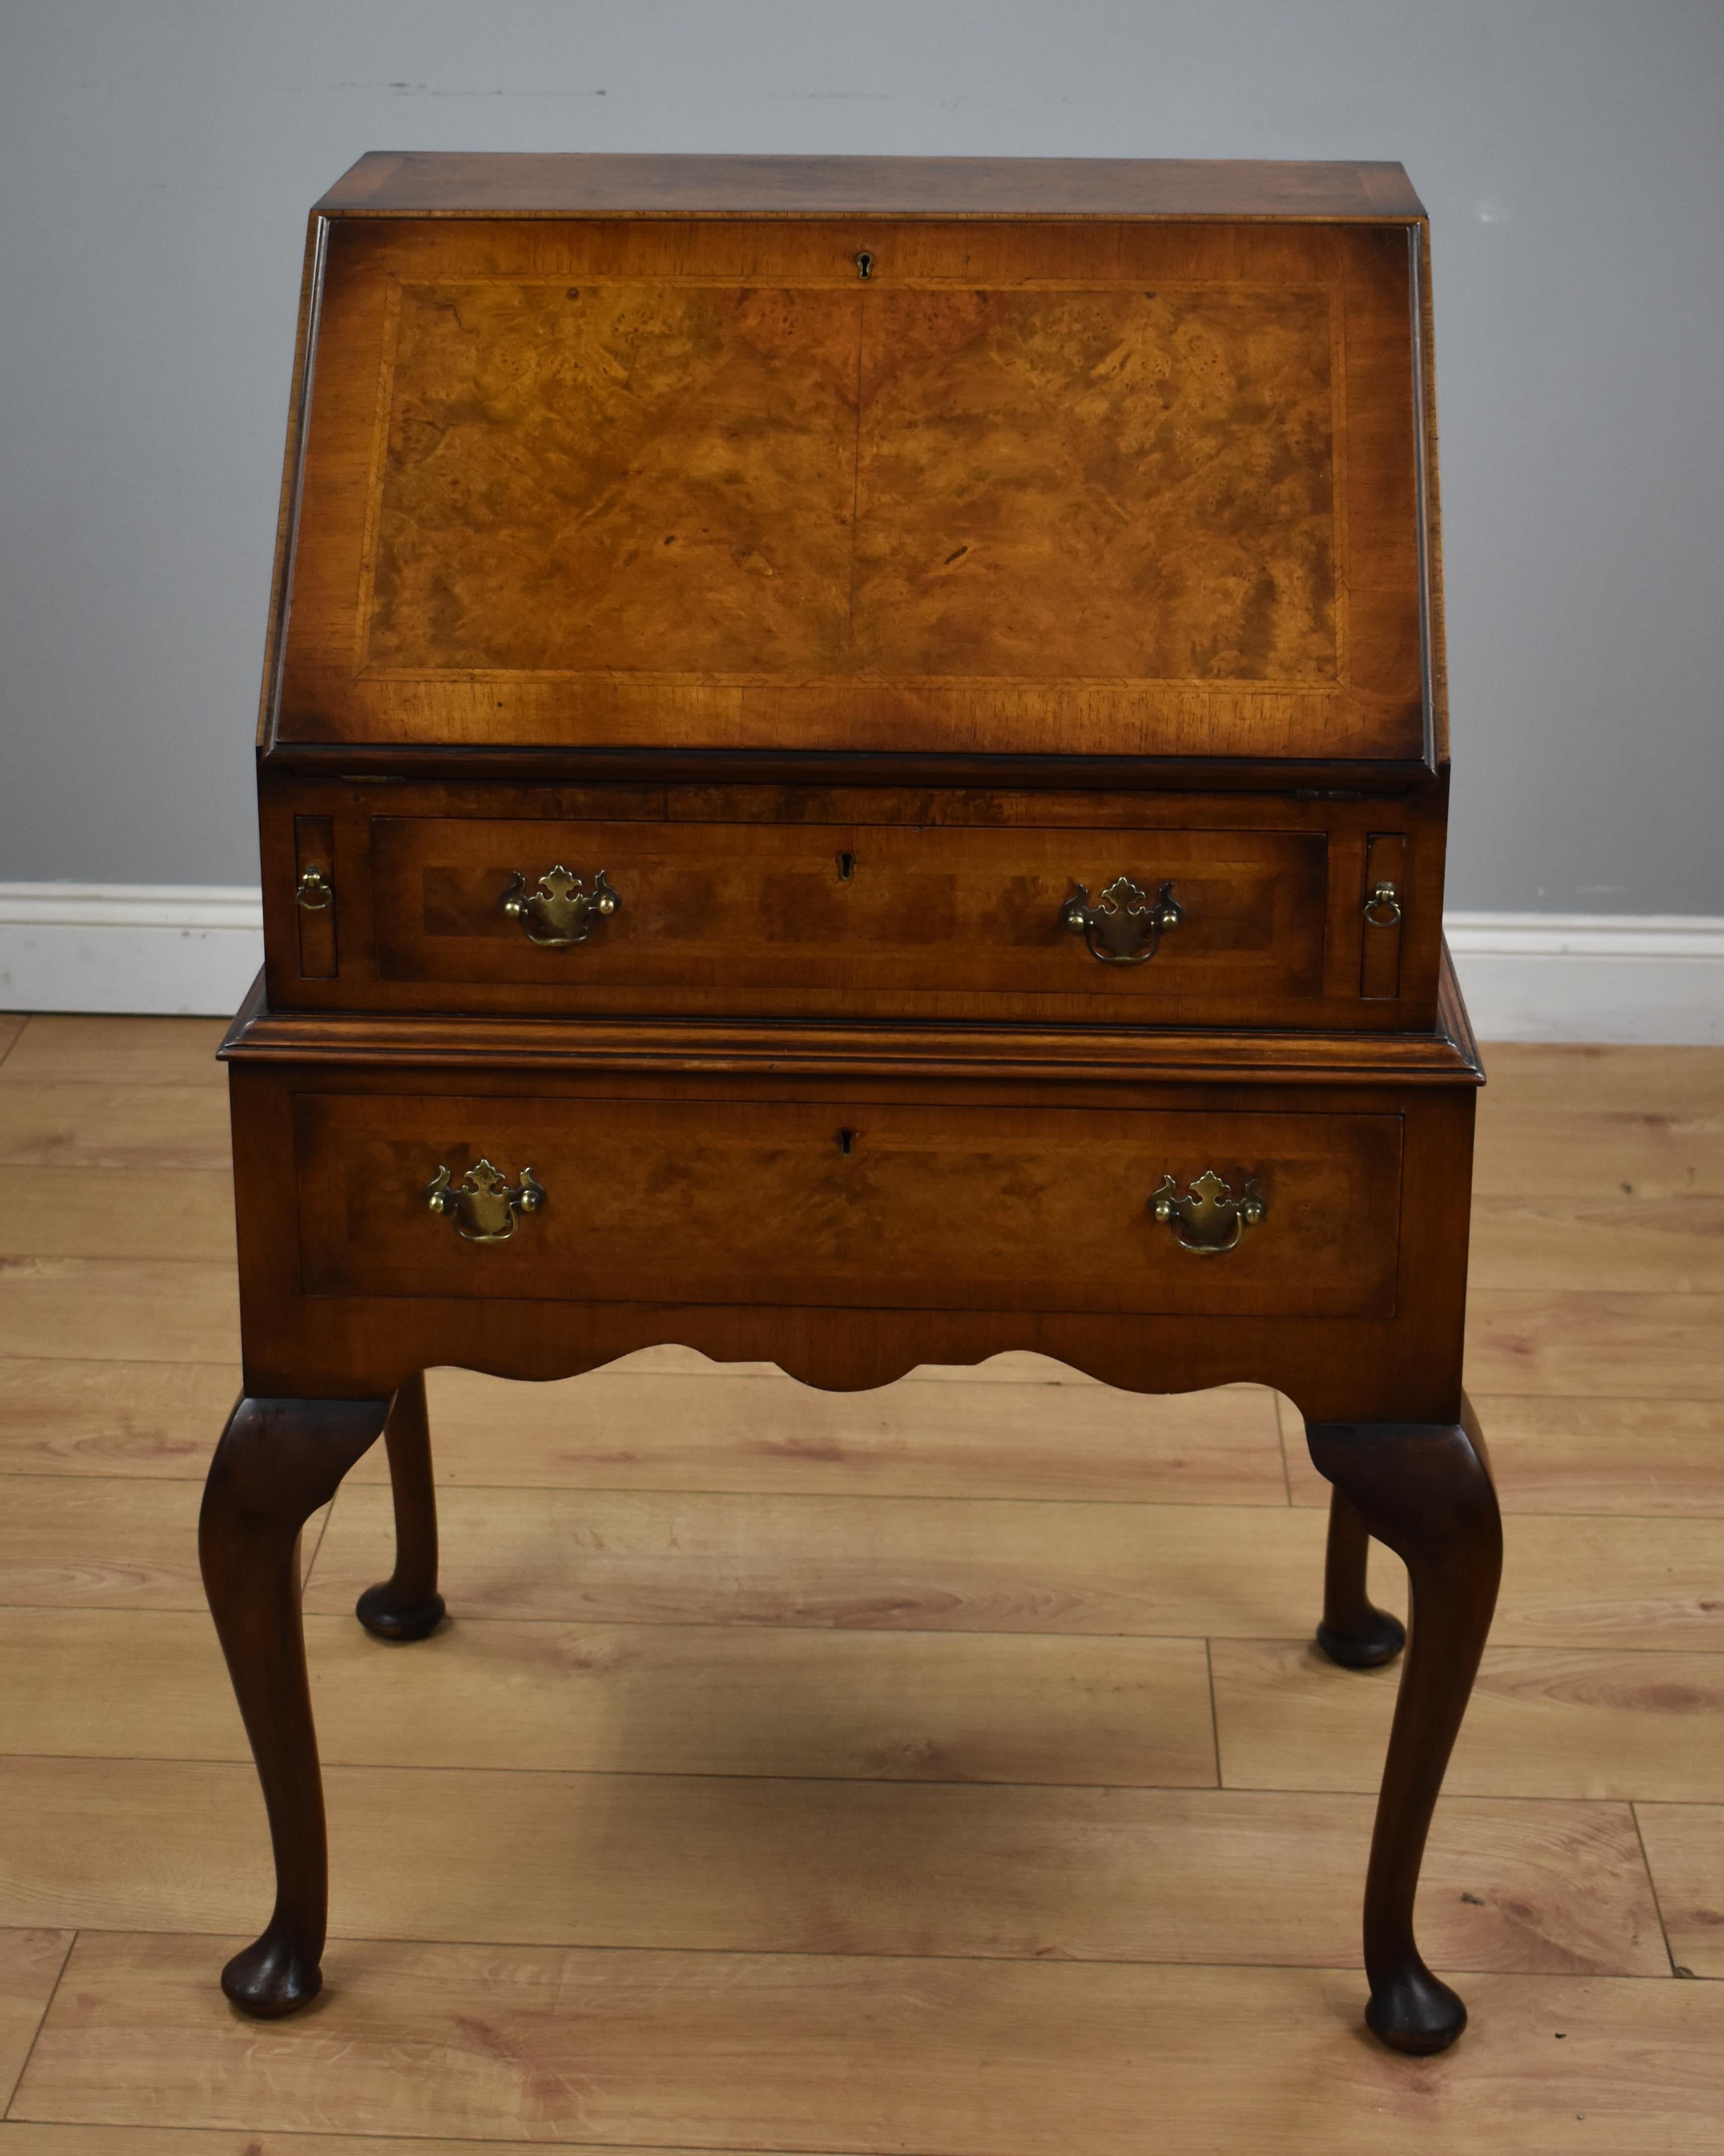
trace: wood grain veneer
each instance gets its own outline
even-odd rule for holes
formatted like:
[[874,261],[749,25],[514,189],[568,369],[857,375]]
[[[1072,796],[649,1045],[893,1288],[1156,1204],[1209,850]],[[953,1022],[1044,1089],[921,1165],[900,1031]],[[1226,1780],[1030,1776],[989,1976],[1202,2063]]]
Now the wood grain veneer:
[[1412,226],[1190,221],[1075,224],[807,223],[336,220],[314,232],[315,366],[281,573],[287,639],[268,740],[743,748],[1419,759],[1425,746]]

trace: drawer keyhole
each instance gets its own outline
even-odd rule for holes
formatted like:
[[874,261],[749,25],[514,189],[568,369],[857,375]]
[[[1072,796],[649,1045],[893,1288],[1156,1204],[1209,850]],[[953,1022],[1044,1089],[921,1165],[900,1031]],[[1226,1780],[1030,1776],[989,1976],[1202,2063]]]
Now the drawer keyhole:
[[856,865],[854,855],[849,851],[840,851],[836,857],[838,876],[840,881],[847,882],[854,877]]
[[849,1128],[841,1128],[837,1135],[841,1152],[846,1158],[853,1155],[857,1132]]

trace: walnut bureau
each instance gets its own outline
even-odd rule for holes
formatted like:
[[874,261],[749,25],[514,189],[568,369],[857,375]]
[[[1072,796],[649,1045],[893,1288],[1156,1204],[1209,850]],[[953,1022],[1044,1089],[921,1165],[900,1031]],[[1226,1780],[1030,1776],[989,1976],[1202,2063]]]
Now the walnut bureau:
[[1255,1380],[1293,1400],[1333,1492],[1321,1646],[1343,1665],[1387,1661],[1403,1635],[1364,1594],[1368,1536],[1407,1560],[1414,1609],[1365,1890],[1369,2025],[1398,2049],[1440,2050],[1465,2025],[1462,2004],[1419,1958],[1411,1917],[1426,1830],[1491,1620],[1501,1555],[1497,1507],[1460,1377],[1476,1058],[1440,937],[1448,769],[1425,215],[1398,166],[377,154],[362,159],[312,213],[258,755],[267,968],[228,1036],[246,1386],[212,1464],[201,1532],[205,1579],[267,1798],[280,1893],[267,1929],[223,1977],[248,2013],[287,2014],[316,1994],[325,1931],[326,1835],[299,1614],[298,1531],[381,1433],[396,1490],[397,1567],[358,1613],[382,1637],[422,1637],[442,1616],[423,1371],[439,1364],[551,1380],[661,1342],[847,1389],[1025,1348],[1143,1394]]

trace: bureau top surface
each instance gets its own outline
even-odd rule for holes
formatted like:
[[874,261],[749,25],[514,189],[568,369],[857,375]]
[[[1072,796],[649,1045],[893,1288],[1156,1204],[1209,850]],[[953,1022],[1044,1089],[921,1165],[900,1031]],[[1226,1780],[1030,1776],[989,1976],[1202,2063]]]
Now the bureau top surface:
[[314,217],[264,731],[266,748],[351,746],[1431,762],[1441,743],[1440,628],[1435,615],[1421,213],[1398,167],[994,161],[382,156],[362,160]]
[[1035,158],[803,157],[376,151],[361,157],[316,205],[321,213],[422,215],[805,216],[851,213],[934,217],[1292,217],[1407,220],[1425,214],[1402,166],[1395,162]]

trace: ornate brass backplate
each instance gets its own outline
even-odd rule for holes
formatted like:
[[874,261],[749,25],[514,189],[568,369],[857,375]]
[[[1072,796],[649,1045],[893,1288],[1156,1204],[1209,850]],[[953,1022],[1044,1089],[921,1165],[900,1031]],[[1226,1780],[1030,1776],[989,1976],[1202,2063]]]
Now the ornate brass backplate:
[[527,891],[526,875],[517,871],[501,900],[502,911],[519,921],[528,940],[543,947],[566,948],[585,942],[598,922],[619,911],[621,901],[602,869],[594,875],[590,891],[580,878],[559,863],[540,875],[536,890]]
[[441,1166],[423,1194],[432,1213],[452,1216],[458,1235],[472,1243],[493,1244],[508,1240],[516,1229],[517,1215],[538,1209],[546,1196],[530,1166],[523,1168],[519,1183],[511,1187],[504,1175],[483,1157],[455,1183],[447,1166]]
[[1150,1198],[1151,1210],[1157,1221],[1172,1226],[1181,1247],[1198,1255],[1222,1255],[1236,1247],[1246,1229],[1260,1224],[1266,1215],[1266,1205],[1254,1178],[1247,1178],[1240,1198],[1232,1197],[1229,1184],[1211,1168],[1207,1168],[1190,1183],[1185,1196],[1178,1195],[1174,1176],[1168,1171]]
[[1071,933],[1083,936],[1092,955],[1103,963],[1131,965],[1144,963],[1156,954],[1162,933],[1180,925],[1184,911],[1172,896],[1172,881],[1162,883],[1153,900],[1128,876],[1121,875],[1106,887],[1093,906],[1086,886],[1078,882],[1060,914],[1061,925]]

